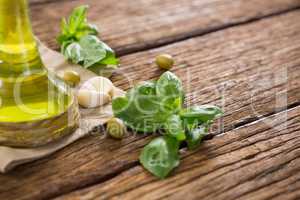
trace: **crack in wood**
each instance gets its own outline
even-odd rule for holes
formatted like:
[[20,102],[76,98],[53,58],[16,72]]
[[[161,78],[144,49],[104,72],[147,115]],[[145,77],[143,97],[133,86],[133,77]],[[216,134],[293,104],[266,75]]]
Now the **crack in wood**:
[[77,1],[75,0],[29,0],[29,4],[30,6],[43,5],[57,3],[55,4],[60,3],[66,1],[70,2],[71,1]]
[[[63,193],[56,196],[51,196],[51,198],[55,198],[70,193],[79,189],[83,189],[94,185],[102,184],[119,175],[125,172],[126,171],[130,170],[130,169],[140,165],[138,160],[132,164],[130,168],[121,169],[116,173],[114,173],[106,179],[104,178],[100,180],[102,181],[96,181],[90,184],[88,184],[88,186],[79,187],[73,190],[66,193]],[[278,110],[277,112],[273,112],[269,114],[264,115],[260,117],[256,118],[256,120],[245,120],[245,123],[239,124],[233,128],[227,130],[223,133],[221,134],[226,134],[226,133],[242,127],[252,123],[256,121],[261,120],[265,118],[270,117],[274,115],[280,114],[282,112],[289,111],[287,110],[293,109],[299,106],[300,106],[300,102],[298,102],[288,106],[286,110]],[[215,138],[213,137],[219,136],[221,136],[217,134],[208,134],[204,139],[204,141],[211,140]],[[243,159],[251,159],[255,157],[258,154],[264,152],[258,152],[257,154],[251,155]],[[182,144],[180,148],[183,149],[187,148],[187,146],[186,144]],[[251,143],[246,146],[249,146],[253,144],[254,143]],[[290,140],[283,142],[285,143],[289,141],[291,141]],[[191,154],[186,157],[188,157],[194,154]],[[291,140],[295,139],[296,138],[292,138]],[[267,140],[268,139],[264,139],[263,141]],[[232,149],[235,150],[240,150],[238,149]],[[240,149],[243,148],[245,147],[241,147]],[[222,145],[220,148],[223,147]],[[279,154],[282,153],[281,151]],[[231,162],[230,166],[232,164]],[[200,177],[195,177],[198,178]]]
[[[247,19],[240,20],[236,22],[231,22],[220,25],[206,29],[199,29],[193,30],[187,33],[175,35],[167,37],[163,37],[159,39],[151,40],[138,43],[134,43],[123,46],[116,47],[115,49],[117,56],[121,57],[127,55],[145,51],[176,43],[196,37],[200,37],[209,34],[224,30],[226,29],[251,23],[267,18],[269,18],[280,15],[283,15],[289,12],[292,12],[300,9],[300,6],[296,6],[261,16],[254,16]],[[44,0],[42,1],[38,0],[31,2],[32,6],[36,6],[46,4],[62,2],[67,1],[71,1],[78,2],[78,0]],[[55,51],[60,49],[56,46]]]
[[92,180],[81,185],[78,185],[78,187],[75,187],[70,190],[68,190],[65,188],[61,188],[61,192],[60,194],[52,195],[45,196],[43,199],[53,199],[58,197],[72,192],[78,190],[85,188],[87,188],[100,183],[103,183],[119,175],[123,172],[128,170],[139,165],[139,163],[137,160],[136,162],[130,163],[121,167],[121,168],[111,173],[104,175],[106,176],[101,177],[98,179],[89,179]]
[[[54,195],[49,198],[56,198],[61,196],[66,195],[75,191],[79,189],[84,189],[90,187],[94,185],[102,184],[110,180],[115,177],[116,177],[129,170],[140,165],[138,159],[136,162],[132,163],[132,166],[123,170],[120,170],[116,173],[114,173],[106,179],[101,179],[101,181],[95,181],[87,186],[81,187],[79,187],[73,190],[69,191],[65,193],[62,193],[58,195]],[[262,117],[257,119],[256,121],[259,120],[279,114],[282,112],[284,112],[295,108],[299,106],[300,106],[300,102],[298,102],[294,104],[289,106],[287,110],[283,110],[262,116]],[[256,122],[254,121],[249,121],[249,122],[239,126],[226,131],[226,132],[222,133],[225,134],[236,129],[251,123]],[[206,140],[211,140],[215,137],[221,135],[213,135],[211,134],[207,137],[203,139]],[[181,146],[181,149],[183,149],[187,147],[188,146],[185,145]],[[281,151],[280,153],[274,155],[278,155],[282,153]],[[201,176],[204,176],[206,174],[201,174]],[[232,163],[231,162],[228,166],[232,165]],[[198,177],[196,175],[195,179],[200,177]],[[290,140],[283,142],[285,143],[289,141]],[[291,140],[295,139],[296,138],[292,138]],[[235,150],[240,150],[238,149],[232,149]],[[193,155],[191,154],[186,157]],[[211,172],[207,172],[207,174],[209,173]],[[247,145],[250,146],[251,144]],[[256,155],[252,156],[255,157]],[[248,159],[250,159],[249,156]],[[226,174],[225,172],[224,176]],[[240,147],[243,148],[245,147]],[[258,152],[261,153],[263,152]],[[264,158],[260,159],[261,160]],[[223,165],[222,168],[224,167]]]
[[[268,113],[264,115],[257,117],[250,118],[243,120],[245,121],[239,122],[236,124],[235,124],[233,129],[236,129],[251,123],[255,122],[255,121],[263,119],[276,114],[282,112],[289,110],[298,106],[300,106],[300,102],[296,102],[292,104],[287,106],[286,108],[281,108],[273,112]],[[228,131],[227,129],[226,132]]]
[[[283,163],[268,170],[268,173],[272,173],[278,171],[278,169],[282,169],[282,168],[296,159],[300,158],[300,156],[296,156],[296,157],[286,161]],[[229,190],[234,188],[243,183],[259,178],[261,176],[266,176],[266,172],[265,171],[251,177],[244,181],[238,183],[228,188],[225,188]],[[272,157],[277,156],[281,154],[283,154],[286,152],[281,152],[277,154],[272,155],[274,156]],[[221,191],[217,193],[216,194],[216,195],[220,195],[225,191]],[[296,138],[292,138],[291,140],[288,140],[283,143],[286,143],[290,141],[292,141]],[[221,175],[225,175],[228,174],[233,171],[229,171],[223,174]],[[292,151],[297,150],[293,148],[289,151]],[[251,164],[256,162],[249,162],[251,163],[246,163],[248,164],[246,165]],[[259,160],[260,161],[261,161],[265,159],[265,157]],[[239,166],[242,167],[247,166],[245,165]],[[262,153],[267,152],[265,151],[261,152],[259,153]],[[242,195],[246,195],[248,193],[245,193]],[[249,191],[249,193],[251,192],[253,191]],[[269,186],[267,185],[266,185],[264,186]],[[299,138],[298,136],[297,138]],[[299,145],[298,146],[299,148]]]
[[[189,182],[199,179],[199,178],[209,174],[214,171],[216,171],[232,165],[237,163],[241,161],[237,161],[233,163],[230,163],[219,168],[214,169],[213,171],[209,171],[204,174],[198,175],[200,176],[194,176],[193,179],[189,179]],[[111,197],[116,197],[123,194],[133,190],[137,188],[132,188],[127,190],[126,190],[120,193],[115,194]],[[264,160],[267,157],[263,157],[255,161],[250,162],[244,165],[239,166],[239,168],[243,167],[247,165],[255,163],[255,162]],[[154,180],[140,185],[139,186],[138,188],[148,184],[149,184],[156,181],[155,178]],[[230,173],[233,170],[229,170],[231,171],[228,171],[219,175],[219,177]],[[178,187],[188,184],[185,182],[175,186]],[[284,164],[289,163],[296,159],[297,158],[295,158],[291,160],[284,163]],[[277,156],[278,155],[283,154],[283,152],[279,152],[279,153],[273,155],[273,156]],[[291,141],[296,138],[292,138],[292,139],[287,141],[285,142]],[[256,176],[251,177],[254,178],[256,178]],[[264,153],[265,151],[264,152],[260,152],[260,153]],[[219,155],[220,156],[224,154]],[[291,149],[294,150],[296,149]],[[269,150],[271,150],[270,148]],[[237,186],[236,184],[235,186]]]
[[[294,8],[288,9],[284,11],[279,12],[270,14],[259,18],[255,17],[249,20],[242,22],[234,23],[225,25],[212,29],[204,31],[197,32],[193,32],[190,34],[184,34],[175,39],[169,38],[165,39],[156,45],[147,44],[145,47],[133,48],[130,51],[124,50],[123,55],[125,55],[141,51],[145,51],[153,48],[157,48],[166,45],[172,44],[178,42],[183,41],[190,38],[204,36],[204,35],[223,30],[237,26],[255,22],[256,21],[272,17],[279,15],[283,15],[289,12],[297,11],[300,7],[296,7]],[[45,197],[50,198],[58,197],[62,195],[70,193],[79,189],[83,189],[94,185],[104,183],[125,172],[139,165],[139,162],[136,160],[128,163],[117,170],[111,173],[106,174],[102,177],[93,179],[88,182],[79,184],[70,188],[65,188],[60,194],[55,193]],[[268,113],[259,117],[253,117],[247,118],[241,122],[235,124],[224,132],[223,135],[229,131],[242,127],[261,119],[277,114],[284,111],[298,107],[300,104],[300,102],[297,102],[290,105],[286,108],[282,108],[273,112]],[[215,135],[211,134],[204,139],[209,140],[214,139]],[[122,50],[120,50],[121,54],[122,56]],[[185,149],[185,146],[181,147]],[[247,158],[250,159],[252,158]]]
[[262,20],[268,18],[277,17],[275,16],[281,15],[288,14],[286,13],[297,11],[300,9],[300,6],[296,6],[298,7],[291,8],[259,17],[254,17],[240,22],[225,24],[210,29],[202,30],[196,30],[191,32],[176,36],[163,38],[155,41],[156,42],[152,41],[145,43],[145,45],[141,45],[138,47],[128,48],[122,49],[123,47],[116,49],[116,52],[118,56],[125,56],[127,55],[149,50],[162,47],[168,45],[190,39],[195,37],[199,37],[227,29],[248,24]]
[[[242,195],[237,196],[237,199],[241,197],[251,193],[258,190],[266,187],[277,183],[285,180],[289,178],[290,177],[294,176],[296,174],[290,173],[292,174],[283,178],[285,179],[280,179],[273,182],[271,182],[258,188],[253,189],[248,191],[247,192],[242,194]],[[295,160],[300,158],[300,156],[296,156],[298,157],[293,158],[290,160],[284,163],[283,163],[279,166],[277,166],[282,168],[284,167]],[[300,167],[298,168],[291,171],[292,172],[299,172],[300,168]]]

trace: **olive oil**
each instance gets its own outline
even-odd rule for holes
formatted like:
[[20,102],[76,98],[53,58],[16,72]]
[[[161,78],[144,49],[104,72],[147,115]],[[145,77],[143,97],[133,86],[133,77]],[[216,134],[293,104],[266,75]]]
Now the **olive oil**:
[[[18,146],[30,146],[30,144],[39,145],[38,140],[42,138],[46,141],[41,141],[43,144],[51,141],[51,135],[55,134],[56,139],[61,134],[65,135],[68,130],[76,125],[78,118],[78,113],[77,104],[72,110],[71,116],[66,114],[75,103],[73,94],[69,87],[61,80],[47,70],[44,66],[41,59],[36,42],[33,35],[29,18],[27,0],[0,0],[0,144]],[[19,135],[14,135],[19,138],[8,135],[7,127],[17,127]],[[30,123],[37,124],[37,127],[31,126],[31,128],[37,130],[20,130],[18,126]],[[49,126],[43,124],[43,130],[40,130],[43,136],[40,136],[36,133],[42,128],[38,126],[45,120],[49,122]],[[59,123],[52,123],[61,116],[67,119],[61,119]],[[24,138],[24,144],[20,138]],[[35,133],[34,137],[31,132]]]

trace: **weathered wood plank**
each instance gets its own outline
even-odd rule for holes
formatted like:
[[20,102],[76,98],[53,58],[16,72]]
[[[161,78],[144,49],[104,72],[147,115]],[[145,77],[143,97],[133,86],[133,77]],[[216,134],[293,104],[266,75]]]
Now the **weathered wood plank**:
[[283,12],[300,6],[299,0],[274,0],[270,1],[252,0],[213,0],[163,0],[141,0],[137,1],[125,0],[120,1],[116,0],[105,1],[91,0],[82,1],[78,0],[70,1],[56,1],[46,6],[42,4],[33,5],[31,10],[34,30],[39,38],[53,48],[58,49],[55,39],[59,32],[60,24],[60,19],[64,16],[68,16],[73,7],[83,4],[90,4],[89,16],[91,21],[95,22],[101,29],[101,33],[103,40],[109,43],[120,54],[122,54],[168,43],[226,27],[277,13]]
[[[132,80],[146,80],[159,76],[162,72],[155,67],[150,61],[158,52],[165,52],[173,54],[177,62],[177,66],[173,71],[183,79],[190,98],[189,103],[213,103],[224,106],[226,114],[224,118],[224,127],[228,130],[235,126],[264,115],[269,115],[285,108],[286,102],[288,106],[299,104],[300,86],[299,78],[300,74],[300,58],[299,54],[300,44],[300,25],[297,21],[300,17],[300,12],[296,11],[285,15],[274,17],[250,24],[229,29],[160,48],[123,57],[121,61],[123,65],[119,72],[126,72],[126,76]],[[115,141],[111,139],[104,139],[101,135],[86,138],[48,158],[20,167],[8,175],[0,175],[0,182],[5,183],[0,185],[0,199],[40,199],[52,197],[104,181],[137,164],[138,155],[141,149],[152,138],[144,136],[131,136],[122,141]],[[116,85],[128,88],[125,78],[120,75],[113,77]],[[226,88],[224,93],[220,92],[222,87]],[[260,30],[259,35],[256,30]]]
[[295,108],[272,116],[235,130],[229,132],[204,143],[200,149],[194,152],[184,152],[182,164],[174,173],[175,175],[163,181],[156,179],[139,166],[125,172],[109,181],[62,197],[57,199],[86,199],[179,199],[191,199],[234,200],[239,199],[252,200],[269,200],[275,198],[279,199],[278,194],[285,200],[299,199],[300,179],[300,106]]

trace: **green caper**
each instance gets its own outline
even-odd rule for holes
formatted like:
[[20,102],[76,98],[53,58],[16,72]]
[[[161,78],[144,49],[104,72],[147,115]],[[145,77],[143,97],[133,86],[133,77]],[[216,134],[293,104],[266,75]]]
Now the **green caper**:
[[123,122],[123,121],[117,118],[114,118],[110,119],[107,123],[107,132],[108,132],[110,136],[116,139],[122,139],[124,136],[126,132],[126,127]]
[[168,54],[160,54],[162,55],[158,55],[156,58],[156,63],[160,68],[168,70],[172,68],[174,64],[174,60],[172,56]]
[[77,86],[75,85],[79,84],[80,80],[80,76],[77,72],[73,71],[65,71],[64,74],[63,78],[64,80],[65,81],[72,86]]

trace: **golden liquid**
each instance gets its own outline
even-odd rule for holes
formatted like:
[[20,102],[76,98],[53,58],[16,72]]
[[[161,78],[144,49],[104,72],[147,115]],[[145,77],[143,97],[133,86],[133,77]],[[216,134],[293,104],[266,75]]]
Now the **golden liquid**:
[[27,122],[51,118],[60,114],[64,113],[69,106],[71,102],[70,90],[65,83],[49,73],[44,67],[39,54],[35,40],[33,36],[27,11],[28,9],[26,0],[0,0],[0,122]]

